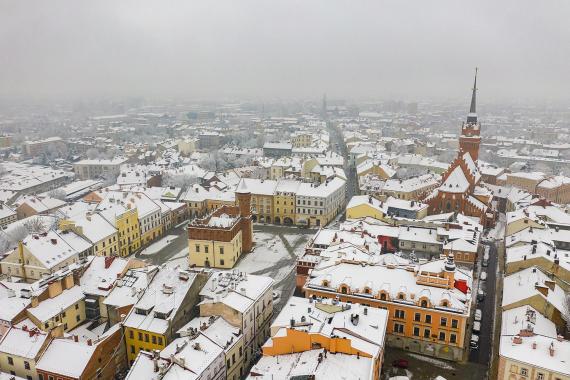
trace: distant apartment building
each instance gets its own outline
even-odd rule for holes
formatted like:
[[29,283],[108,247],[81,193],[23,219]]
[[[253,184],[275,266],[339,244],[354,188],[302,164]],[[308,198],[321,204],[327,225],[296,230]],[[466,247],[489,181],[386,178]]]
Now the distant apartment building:
[[117,157],[112,159],[86,159],[74,163],[74,171],[79,178],[84,180],[88,179],[103,178],[117,178],[120,173],[120,168],[122,164],[126,163],[127,159],[122,157]]
[[22,146],[24,152],[26,156],[31,157],[35,157],[40,156],[44,154],[52,153],[61,152],[66,149],[66,144],[61,137],[51,137],[41,140],[29,141],[25,141]]

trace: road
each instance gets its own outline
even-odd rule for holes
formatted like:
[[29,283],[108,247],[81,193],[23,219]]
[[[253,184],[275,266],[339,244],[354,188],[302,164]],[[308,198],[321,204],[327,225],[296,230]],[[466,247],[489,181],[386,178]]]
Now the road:
[[[488,367],[490,363],[490,359],[492,343],[496,307],[495,309],[497,268],[498,262],[497,248],[494,242],[492,243],[487,243],[490,247],[490,258],[488,266],[480,269],[487,272],[487,281],[481,281],[479,286],[485,291],[486,295],[483,302],[478,302],[476,308],[481,309],[482,313],[481,330],[479,334],[479,350],[470,350],[469,361],[482,364]],[[481,265],[483,255],[480,255],[479,261],[479,265]]]
[[329,132],[330,140],[330,148],[335,152],[343,156],[345,162],[344,167],[345,174],[347,175],[346,196],[346,200],[348,201],[355,195],[359,195],[358,186],[358,181],[356,173],[356,169],[349,165],[349,161],[348,150],[341,131],[337,126],[330,122],[327,122],[327,128]]

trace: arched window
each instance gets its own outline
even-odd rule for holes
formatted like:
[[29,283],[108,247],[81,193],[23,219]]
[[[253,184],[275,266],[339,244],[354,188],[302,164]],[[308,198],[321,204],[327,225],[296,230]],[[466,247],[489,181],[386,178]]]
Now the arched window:
[[405,297],[404,293],[399,293],[398,295],[398,299],[403,300],[405,299]]
[[422,301],[421,299],[420,306],[426,308],[428,307],[428,301],[424,299]]
[[348,290],[346,286],[342,286],[341,289],[341,293],[343,294],[347,294],[348,292]]
[[325,279],[322,283],[323,286],[328,287],[329,286],[329,282],[326,280]]
[[369,294],[371,293],[371,289],[367,287],[365,287],[364,290],[364,294]]
[[385,301],[386,301],[387,298],[385,293],[381,293],[380,296],[380,300]]
[[443,300],[441,303],[442,308],[443,307],[447,307],[449,306],[449,302],[447,300]]

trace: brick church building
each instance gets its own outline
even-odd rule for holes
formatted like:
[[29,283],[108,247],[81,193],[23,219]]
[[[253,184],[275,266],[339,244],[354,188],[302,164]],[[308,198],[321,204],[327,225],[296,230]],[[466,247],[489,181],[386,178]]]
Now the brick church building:
[[489,190],[481,185],[481,175],[477,163],[481,139],[480,135],[481,125],[478,121],[476,110],[476,92],[477,70],[476,72],[469,114],[466,121],[462,125],[462,131],[459,141],[459,150],[458,155],[446,171],[442,174],[441,185],[425,198],[424,202],[428,204],[428,211],[429,215],[453,212],[458,212],[468,216],[477,217],[483,226],[488,227],[494,226],[496,215],[491,206],[492,194]]

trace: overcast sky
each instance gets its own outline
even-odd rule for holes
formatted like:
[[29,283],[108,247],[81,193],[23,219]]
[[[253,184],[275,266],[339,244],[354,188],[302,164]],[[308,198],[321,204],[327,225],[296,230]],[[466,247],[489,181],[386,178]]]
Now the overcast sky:
[[176,97],[193,99],[252,98],[320,98],[324,91],[331,98],[459,99],[468,97],[475,65],[480,68],[480,96],[486,101],[570,100],[570,1],[522,1],[439,1],[427,0],[361,1],[357,0],[249,1],[236,0],[180,1],[51,1],[0,0],[0,97],[57,97],[112,96]]

